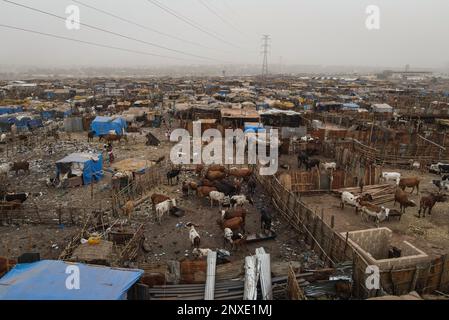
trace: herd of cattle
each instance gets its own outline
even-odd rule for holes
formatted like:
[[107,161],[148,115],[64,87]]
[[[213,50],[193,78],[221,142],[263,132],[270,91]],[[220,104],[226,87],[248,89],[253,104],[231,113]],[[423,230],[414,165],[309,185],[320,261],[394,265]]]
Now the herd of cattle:
[[[245,246],[247,237],[245,225],[247,212],[245,205],[255,205],[251,197],[254,195],[257,183],[253,175],[253,170],[249,168],[227,168],[221,165],[196,165],[194,178],[182,181],[182,193],[184,198],[195,196],[199,199],[208,199],[211,208],[217,205],[219,209],[216,222],[223,232],[224,246],[236,250]],[[184,211],[177,207],[176,199],[163,194],[154,193],[150,196],[155,220],[160,224],[164,215],[171,214],[176,215]],[[197,230],[200,226],[188,222],[189,232],[189,239],[195,255],[202,256],[207,253],[209,249],[201,249],[201,237]],[[265,232],[271,232],[272,220],[271,214],[262,208],[260,212],[260,227]],[[175,180],[178,185],[182,167],[169,170],[166,175],[168,184],[172,186]],[[122,209],[124,214],[130,217],[134,209],[134,201],[128,201]],[[246,194],[241,193],[245,188]]]
[[[345,204],[355,207],[356,213],[360,212],[363,220],[370,218],[375,221],[377,225],[383,221],[388,220],[392,217],[398,217],[400,219],[408,207],[417,207],[417,203],[409,199],[408,195],[405,191],[406,188],[411,188],[410,195],[416,188],[416,193],[419,194],[420,179],[417,177],[401,177],[401,174],[397,172],[382,172],[380,178],[381,181],[395,181],[396,187],[393,206],[399,203],[400,207],[399,211],[395,209],[391,209],[384,206],[376,205],[372,203],[373,200],[371,195],[367,193],[356,196],[351,193],[346,191],[341,194],[341,207],[343,210]],[[447,195],[442,192],[443,186],[447,180],[445,176],[442,178],[446,180],[432,180],[433,184],[439,188],[439,192],[432,192],[427,195],[422,195],[419,203],[418,216],[421,219],[421,212],[424,218],[427,212],[429,216],[436,203],[447,201]]]

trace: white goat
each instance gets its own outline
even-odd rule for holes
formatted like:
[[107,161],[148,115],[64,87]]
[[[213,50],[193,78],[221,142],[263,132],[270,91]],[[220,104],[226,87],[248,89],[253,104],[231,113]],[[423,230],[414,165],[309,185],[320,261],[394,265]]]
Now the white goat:
[[159,224],[161,224],[161,220],[163,215],[169,212],[172,208],[176,207],[176,200],[174,199],[170,199],[172,200],[167,200],[156,205],[156,218]]
[[222,207],[224,200],[226,196],[225,194],[217,191],[211,191],[209,194],[211,205],[212,208],[213,206],[213,202],[216,201],[219,203],[220,208]]
[[5,133],[3,133],[2,135],[1,133],[0,140],[1,143],[5,142],[6,138],[7,137]]

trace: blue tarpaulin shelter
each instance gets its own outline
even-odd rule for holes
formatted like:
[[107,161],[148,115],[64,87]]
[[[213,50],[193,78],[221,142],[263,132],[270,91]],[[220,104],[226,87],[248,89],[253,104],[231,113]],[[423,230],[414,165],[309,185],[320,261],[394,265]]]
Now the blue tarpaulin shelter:
[[1,106],[0,109],[0,115],[5,114],[11,114],[21,112],[23,112],[23,107],[21,106]]
[[361,107],[358,104],[354,103],[345,103],[344,102],[342,110],[343,109],[344,110],[357,110]]
[[91,130],[97,135],[95,136],[108,134],[110,130],[114,130],[115,131],[117,135],[122,135],[122,134],[127,127],[126,120],[122,118],[115,118],[100,116],[98,116],[92,121],[91,126]]
[[103,163],[102,154],[97,155],[86,153],[72,153],[66,157],[56,162],[57,172],[57,177],[62,172],[66,172],[69,170],[74,171],[73,165],[75,164],[76,170],[82,170],[83,185],[91,184],[92,179],[96,181],[100,180],[103,176]]
[[[126,299],[126,292],[142,277],[143,271],[138,269],[122,269],[88,265],[77,263],[68,263],[63,261],[49,260],[43,260],[38,262],[18,264],[10,271],[6,275],[0,279],[0,300],[122,300]],[[70,266],[74,266],[78,267],[79,273],[79,289],[68,289],[66,285],[66,280],[76,273],[72,270],[66,268]]]

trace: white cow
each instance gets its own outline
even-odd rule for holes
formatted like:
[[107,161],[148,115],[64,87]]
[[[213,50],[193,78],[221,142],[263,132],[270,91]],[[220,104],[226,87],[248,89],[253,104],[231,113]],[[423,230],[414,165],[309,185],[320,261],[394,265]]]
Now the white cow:
[[11,168],[11,164],[9,163],[4,164],[0,165],[0,176],[4,176],[6,177]]
[[401,174],[397,172],[383,172],[382,174],[381,172],[380,180],[383,181],[387,182],[390,181],[395,181],[398,186],[401,176]]
[[231,205],[232,203],[234,207],[241,206],[245,205],[243,204],[251,203],[251,201],[247,199],[245,195],[236,195],[232,197],[231,198]]
[[159,224],[161,224],[161,220],[163,215],[169,212],[171,209],[177,207],[175,198],[170,200],[167,200],[156,205],[156,218]]
[[328,170],[336,170],[337,166],[338,165],[334,162],[323,162],[325,163],[321,163],[322,167],[327,171]]
[[194,248],[192,251],[192,253],[196,259],[202,258],[203,257],[207,257],[209,252],[212,252],[212,250],[207,248],[205,249],[198,248]]
[[200,236],[198,232],[196,230],[193,224],[190,226],[189,237],[192,247],[199,248],[200,244]]
[[373,211],[366,207],[363,207],[360,209],[361,215],[362,220],[366,220],[366,218],[370,218],[374,219],[377,225],[381,222],[385,221],[388,217],[390,209],[382,206],[380,212],[377,212]]
[[314,138],[313,138],[309,136],[303,136],[302,138],[301,136],[301,141],[304,142],[314,141]]
[[356,196],[349,192],[345,191],[344,191],[341,196],[341,209],[344,209],[344,205],[347,204],[348,204],[357,208],[360,206],[357,200],[359,197],[360,196]]
[[221,208],[226,197],[227,196],[223,193],[216,191],[211,191],[209,194],[211,205],[212,208],[213,206],[213,202],[216,201],[217,201],[220,207]]

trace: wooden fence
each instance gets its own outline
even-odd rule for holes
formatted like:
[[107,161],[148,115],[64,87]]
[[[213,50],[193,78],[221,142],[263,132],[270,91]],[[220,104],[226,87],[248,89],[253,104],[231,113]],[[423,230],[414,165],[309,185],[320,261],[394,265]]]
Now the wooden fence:
[[[381,290],[368,289],[365,284],[368,275],[366,271],[369,264],[364,258],[348,240],[348,234],[344,235],[334,229],[335,216],[331,216],[330,221],[325,221],[323,213],[314,211],[306,206],[295,193],[286,189],[275,176],[259,176],[256,169],[256,178],[271,196],[272,203],[283,218],[296,230],[327,265],[333,267],[338,263],[353,260],[353,296],[361,299],[375,296],[381,294]],[[436,290],[443,292],[449,290],[449,259],[446,255],[431,259],[426,263],[399,269],[381,270],[380,278],[382,288],[386,293],[398,295],[405,294],[412,290],[416,290],[420,293],[432,293]]]

